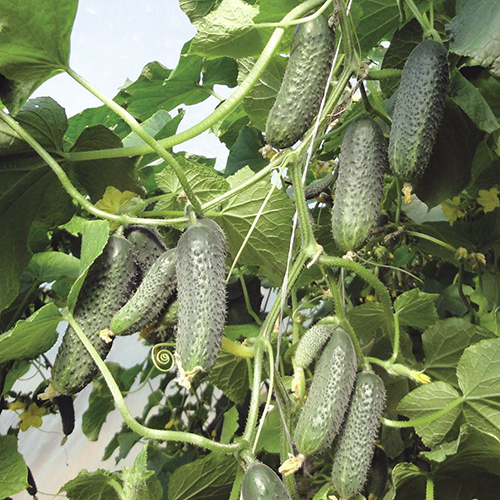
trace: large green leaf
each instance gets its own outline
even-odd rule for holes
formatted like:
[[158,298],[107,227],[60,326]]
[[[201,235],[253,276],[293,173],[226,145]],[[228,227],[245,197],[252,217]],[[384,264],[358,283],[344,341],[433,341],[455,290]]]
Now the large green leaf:
[[42,282],[51,282],[63,278],[75,280],[78,276],[80,272],[80,260],[73,256],[60,252],[41,252],[34,255],[29,264],[26,271],[36,280]]
[[457,14],[453,19],[447,30],[450,41],[450,51],[463,56],[467,56],[477,61],[483,66],[490,69],[493,74],[500,77],[500,32],[497,28],[500,24],[500,3],[496,0],[457,0],[456,7]]
[[48,0],[41,3],[36,0],[25,0],[21,2],[13,0],[3,0],[0,5],[0,75],[7,79],[0,87],[0,99],[13,115],[20,109],[28,97],[39,85],[52,76],[62,71],[69,64],[70,36],[78,4],[78,0],[69,0],[62,3],[58,0]]
[[[422,500],[425,496],[426,482],[427,474],[415,465],[411,463],[402,462],[397,464],[393,470],[392,473],[393,484],[397,491],[397,500]],[[392,496],[391,498],[396,498],[396,496]]]
[[434,302],[439,295],[426,293],[422,292],[418,289],[413,289],[398,296],[394,303],[394,307],[399,319],[401,325],[405,325],[420,328],[425,328],[435,323],[438,319],[438,315],[435,307]]
[[247,361],[242,358],[236,358],[234,355],[224,351],[221,351],[214,366],[209,375],[209,381],[217,387],[230,399],[237,404],[243,404],[248,390],[248,370]]
[[99,469],[94,472],[89,472],[83,468],[79,473],[77,477],[65,483],[60,490],[59,493],[65,492],[68,500],[119,500],[120,496],[113,486],[116,481],[121,486],[120,474],[111,472],[103,469]]
[[14,435],[8,435],[4,436],[0,435],[0,497],[5,498],[20,492],[24,490],[28,485],[27,480],[27,467],[22,456],[17,450],[17,437]]
[[245,166],[249,167],[255,172],[259,171],[269,163],[269,160],[263,157],[259,151],[264,145],[264,141],[261,132],[252,127],[244,126],[240,131],[237,141],[231,147],[225,170],[225,175],[232,175]]

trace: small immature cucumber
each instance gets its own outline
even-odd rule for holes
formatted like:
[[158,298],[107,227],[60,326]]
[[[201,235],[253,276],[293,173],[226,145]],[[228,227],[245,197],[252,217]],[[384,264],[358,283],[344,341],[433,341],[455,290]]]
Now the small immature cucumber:
[[299,368],[306,368],[309,366],[319,353],[335,331],[335,326],[328,324],[317,324],[308,329],[300,340],[297,348],[295,352],[295,366]]
[[375,443],[385,402],[385,389],[382,380],[373,372],[363,371],[358,374],[355,389],[344,426],[338,442],[333,463],[332,478],[333,484],[341,499],[348,499],[361,492],[365,483],[374,452]]
[[59,395],[54,398],[54,401],[58,407],[62,424],[63,432],[65,436],[69,436],[73,431],[75,427],[75,412],[74,407],[73,400],[72,396],[66,395]]
[[331,68],[334,54],[335,36],[328,24],[328,19],[322,15],[317,18],[298,26],[295,33],[290,53],[290,57],[284,77],[274,105],[269,114],[266,124],[266,142],[275,148],[286,148],[291,146],[301,138],[310,126],[319,109]]
[[324,349],[316,365],[313,379],[307,400],[301,413],[295,429],[294,440],[298,451],[303,455],[311,455],[330,446],[341,426],[347,409],[356,374],[357,360],[352,340],[346,332],[339,328],[332,335],[328,343]]
[[284,485],[278,476],[271,468],[264,464],[259,462],[254,462],[246,469],[242,482],[242,491],[241,500],[291,500],[289,495]]
[[37,495],[38,491],[36,483],[30,468],[28,466],[27,469],[27,478],[28,486],[26,489],[29,495],[33,496]]
[[171,249],[162,254],[151,267],[136,291],[129,301],[116,313],[111,322],[110,329],[114,335],[128,335],[141,330],[153,322],[160,314],[175,291],[176,283],[175,262],[176,264],[176,253],[175,249]]
[[177,262],[176,269],[178,288],[179,315],[175,357],[180,375],[178,382],[189,389],[193,377],[199,372],[207,372],[213,367],[220,351],[226,312],[225,265],[226,242],[224,232],[215,222],[209,219],[200,219],[196,224],[189,227],[180,238],[177,245]]
[[[113,316],[128,300],[136,288],[137,267],[134,261],[132,244],[124,238],[117,236],[111,236],[102,253],[91,266],[80,292],[73,316],[97,351],[103,360],[106,357],[112,345],[101,339],[99,335],[100,330],[109,324]],[[68,326],[52,368],[52,386],[58,394],[70,395],[79,392],[92,381],[98,370],[97,366],[73,329]]]
[[339,172],[335,192],[335,198],[332,213],[332,232],[336,245],[344,252],[357,250],[368,238],[378,218],[381,198],[383,189],[383,175],[387,165],[386,141],[382,131],[376,122],[366,115],[354,120],[347,130],[344,137],[339,162]]
[[436,138],[439,126],[444,112],[445,98],[449,81],[449,70],[447,60],[447,49],[440,43],[430,39],[419,44],[412,52],[408,58],[404,67],[393,113],[389,144],[389,160],[391,169],[397,177],[406,182],[412,182],[423,174],[427,166]]

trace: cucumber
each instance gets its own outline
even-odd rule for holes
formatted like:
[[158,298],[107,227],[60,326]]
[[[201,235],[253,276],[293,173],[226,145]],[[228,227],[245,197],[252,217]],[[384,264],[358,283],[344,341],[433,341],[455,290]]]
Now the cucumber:
[[393,114],[389,142],[389,161],[391,169],[397,177],[406,182],[411,182],[422,176],[428,163],[437,135],[438,129],[444,113],[445,98],[449,81],[449,70],[447,60],[447,49],[440,43],[430,39],[419,44],[411,53],[406,62],[399,87]]
[[167,248],[158,230],[152,226],[133,225],[125,228],[123,233],[125,238],[133,244],[134,257],[137,265],[140,272],[141,276],[145,276],[154,263],[167,249]]
[[75,427],[75,414],[73,400],[72,396],[66,395],[61,395],[54,397],[54,401],[58,407],[62,424],[63,432],[65,436],[69,436],[73,431]]
[[33,496],[37,495],[38,491],[36,483],[31,470],[30,467],[27,467],[27,480],[28,486],[26,489],[29,495]]
[[383,177],[387,164],[386,140],[378,124],[368,116],[362,116],[357,119],[348,127],[343,140],[339,162],[339,172],[335,192],[335,198],[332,213],[332,232],[336,244],[344,253],[357,250],[368,238],[378,219],[383,186]]
[[[111,236],[102,253],[91,266],[81,290],[73,314],[75,319],[97,351],[103,360],[106,357],[112,344],[106,342],[99,337],[100,330],[109,324],[113,316],[128,300],[137,286],[136,282],[137,268],[134,259],[132,244],[124,238],[117,236]],[[80,391],[93,380],[98,371],[97,366],[73,329],[68,326],[52,368],[52,378],[51,383],[57,394],[71,395]]]
[[363,371],[358,374],[355,389],[344,426],[337,444],[333,463],[332,476],[333,484],[341,499],[348,499],[361,492],[366,481],[374,451],[375,443],[385,402],[385,389],[382,380],[373,372]]
[[308,329],[300,340],[297,348],[295,352],[295,366],[304,369],[308,367],[320,352],[326,343],[331,337],[335,330],[334,325],[324,324],[317,324]]
[[328,24],[328,19],[322,15],[315,19],[300,25],[296,29],[290,53],[290,57],[281,86],[267,120],[265,130],[266,142],[275,148],[286,148],[291,146],[301,138],[310,126],[319,109],[331,68],[334,54],[335,36]]
[[323,450],[331,445],[342,424],[348,405],[356,374],[357,360],[352,340],[348,334],[339,327],[332,335],[328,343],[324,349],[316,365],[313,379],[307,400],[299,417],[295,430],[294,441],[300,454],[307,456]]
[[323,193],[332,194],[330,189],[336,177],[335,173],[330,173],[320,179],[315,181],[306,187],[305,186],[304,193],[305,199],[308,200],[313,199],[319,196]]
[[177,245],[177,259],[176,270],[178,285],[178,326],[175,356],[180,375],[178,382],[189,389],[193,377],[199,372],[209,372],[215,363],[220,350],[226,313],[225,264],[226,243],[224,232],[215,222],[209,219],[201,219],[187,229],[180,238]]
[[241,500],[291,500],[291,499],[283,483],[275,472],[271,468],[264,464],[259,462],[253,462],[247,469],[243,477],[242,484]]
[[166,342],[175,335],[178,318],[178,302],[176,298],[169,301],[166,307],[159,318],[141,331],[141,337],[145,339],[149,344],[154,345]]
[[115,335],[128,335],[141,330],[153,322],[160,314],[175,291],[176,283],[175,265],[176,259],[176,253],[175,249],[170,249],[162,254],[151,267],[136,291],[129,301],[118,311],[112,319],[110,326],[111,332]]

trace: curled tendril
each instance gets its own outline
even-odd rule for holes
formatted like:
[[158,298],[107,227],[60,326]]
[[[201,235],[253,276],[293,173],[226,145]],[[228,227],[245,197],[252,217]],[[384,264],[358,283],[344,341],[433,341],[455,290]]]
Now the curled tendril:
[[151,354],[152,361],[155,366],[159,371],[164,372],[168,372],[172,367],[174,363],[174,357],[172,353],[168,348],[169,344],[167,343],[160,343],[152,347]]

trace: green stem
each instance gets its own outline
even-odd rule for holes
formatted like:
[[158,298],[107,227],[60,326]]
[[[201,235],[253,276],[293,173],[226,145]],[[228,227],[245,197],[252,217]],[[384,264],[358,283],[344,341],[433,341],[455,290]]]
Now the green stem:
[[366,80],[374,80],[378,81],[386,79],[396,78],[400,78],[402,74],[402,70],[398,69],[386,69],[376,70],[370,69],[369,73],[365,77]]
[[420,12],[413,0],[405,0],[406,4],[410,9],[412,13],[417,20],[421,26],[424,32],[424,37],[431,36],[435,41],[441,42],[441,38],[437,32],[430,23],[426,16]]
[[201,205],[188,180],[183,169],[171,153],[170,153],[143,128],[132,115],[114,101],[106,96],[72,69],[68,67],[66,71],[68,75],[85,88],[124,120],[139,137],[154,151],[163,159],[167,162],[174,171],[189,201],[193,206],[197,214],[202,215],[202,210]]
[[244,471],[239,465],[236,474],[235,480],[234,480],[229,500],[239,500],[240,496],[240,492],[242,480],[243,479]]
[[321,7],[320,9],[313,14],[304,18],[298,19],[292,21],[286,22],[281,22],[257,23],[256,26],[258,28],[274,28],[278,27],[285,28],[298,25],[298,24],[302,24],[313,20],[320,16],[332,2],[332,0],[327,0]]
[[400,334],[398,313],[394,313],[396,314],[393,314],[394,324],[394,336],[393,349],[393,353],[389,361],[390,364],[394,364],[398,358],[399,352]]
[[466,296],[465,295],[463,289],[463,280],[464,264],[461,262],[459,266],[458,277],[458,284],[457,282],[458,292],[460,297],[470,314],[474,317],[475,313],[473,308],[470,302]]
[[418,237],[422,239],[425,239],[434,243],[442,247],[455,253],[457,252],[457,249],[450,245],[438,239],[426,234],[413,231],[405,230],[405,232],[409,235]]
[[399,226],[400,222],[402,205],[402,188],[400,179],[396,178],[396,189],[397,191],[396,196],[396,200],[397,204],[396,208],[395,225]]
[[422,418],[406,421],[396,421],[384,418],[384,416],[381,420],[382,424],[389,427],[398,428],[408,428],[423,425],[430,423],[445,415],[454,408],[459,405],[463,403],[465,399],[462,395],[454,401],[448,405],[444,408],[425,417],[420,417]]
[[368,113],[377,116],[381,119],[390,127],[393,124],[390,118],[381,112],[370,103],[365,87],[363,82],[360,82],[360,87],[359,87],[365,109]]
[[[285,28],[276,28],[270,38],[259,57],[245,79],[234,92],[207,117],[187,130],[166,138],[157,142],[164,148],[169,149],[195,137],[207,130],[228,115],[245,97],[259,80],[275,53],[285,33]],[[66,154],[65,158],[71,161],[81,161],[93,159],[137,156],[146,154],[151,152],[151,147],[147,145],[135,147]],[[281,21],[285,24],[300,17],[324,3],[320,0],[308,0],[301,3],[287,14]]]
[[427,478],[426,485],[426,493],[425,500],[434,500],[434,482],[433,478],[430,474]]
[[131,430],[142,436],[153,439],[188,443],[214,451],[225,453],[233,453],[247,446],[248,442],[242,441],[236,444],[223,444],[216,442],[195,434],[185,432],[153,429],[144,426],[137,421],[132,415],[125,402],[122,394],[110,371],[70,312],[65,309],[62,314],[64,319],[71,325],[84,345],[99,369],[114,399],[116,405],[125,422]]
[[254,319],[256,323],[261,327],[263,323],[259,317],[254,311],[251,304],[249,295],[244,276],[240,268],[238,268],[238,272],[239,278],[243,292],[247,311]]
[[292,340],[293,344],[299,343],[299,335],[300,327],[299,323],[296,319],[296,314],[298,311],[298,304],[297,293],[296,288],[292,288],[291,292],[292,304]]
[[115,479],[109,477],[105,480],[109,485],[113,487],[113,488],[117,493],[120,500],[124,500],[126,497],[125,498],[125,493],[122,487]]

